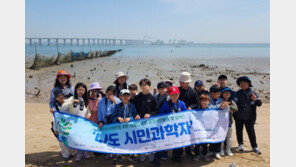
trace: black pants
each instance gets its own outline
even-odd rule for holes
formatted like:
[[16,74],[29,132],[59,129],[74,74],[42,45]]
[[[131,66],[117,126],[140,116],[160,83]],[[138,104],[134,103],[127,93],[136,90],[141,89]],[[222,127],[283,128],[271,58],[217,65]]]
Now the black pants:
[[185,151],[186,155],[191,156],[193,156],[191,148],[191,146],[187,146],[186,148],[185,146]]
[[183,146],[182,148],[174,149],[173,152],[173,158],[180,158],[180,157],[183,153]]
[[219,153],[221,150],[221,143],[217,143],[213,144],[210,144],[209,147],[209,151],[216,153]]
[[250,142],[253,149],[256,147],[257,147],[256,138],[254,127],[254,121],[250,120],[244,120],[236,118],[235,121],[236,128],[236,132],[238,144],[243,144],[243,126],[245,125]]
[[202,155],[204,155],[204,157],[207,153],[208,149],[207,144],[198,144],[200,145],[195,145],[194,150],[195,155],[198,156],[200,151],[201,148],[202,150]]

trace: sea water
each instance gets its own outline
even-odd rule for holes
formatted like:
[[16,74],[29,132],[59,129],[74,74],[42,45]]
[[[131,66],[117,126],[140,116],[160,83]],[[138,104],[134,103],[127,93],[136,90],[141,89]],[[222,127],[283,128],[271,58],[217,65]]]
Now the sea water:
[[158,58],[156,57],[169,58],[218,58],[241,57],[264,57],[269,58],[270,54],[270,44],[266,44],[262,43],[263,44],[205,44],[183,45],[121,45],[83,45],[72,45],[74,46],[66,45],[62,45],[62,44],[57,47],[56,45],[51,45],[49,46],[45,44],[41,45],[36,45],[36,51],[35,46],[33,45],[26,44],[25,49],[25,56],[33,56],[36,52],[42,55],[47,56],[57,55],[57,50],[62,53],[66,53],[71,50],[74,52],[79,52],[83,51],[85,52],[97,50],[105,50],[122,49],[122,51],[117,53],[112,56],[136,57],[140,58],[143,57]]

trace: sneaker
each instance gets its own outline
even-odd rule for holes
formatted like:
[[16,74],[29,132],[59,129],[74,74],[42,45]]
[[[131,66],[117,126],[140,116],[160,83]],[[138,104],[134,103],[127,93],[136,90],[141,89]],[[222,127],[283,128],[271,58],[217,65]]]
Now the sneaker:
[[106,154],[104,158],[106,160],[108,160],[112,158],[112,154]]
[[167,154],[162,154],[161,157],[162,160],[167,160],[168,156]]
[[215,153],[215,158],[219,160],[221,159],[221,157],[219,153]]
[[243,144],[240,144],[238,147],[239,152],[240,151],[243,151]]
[[139,162],[139,160],[136,156],[132,155],[134,156],[130,156],[128,159],[129,161],[134,162]]
[[224,150],[222,148],[219,154],[222,156],[225,156]]
[[80,153],[78,153],[75,158],[75,161],[81,161],[82,154]]
[[256,147],[252,150],[259,155],[261,154],[261,150],[260,150]]
[[198,155],[194,155],[193,161],[198,161],[199,160],[199,156]]
[[226,150],[226,154],[229,156],[233,156],[233,154],[230,149],[228,150]]
[[89,159],[91,157],[88,152],[83,152],[83,154],[82,154],[84,158]]

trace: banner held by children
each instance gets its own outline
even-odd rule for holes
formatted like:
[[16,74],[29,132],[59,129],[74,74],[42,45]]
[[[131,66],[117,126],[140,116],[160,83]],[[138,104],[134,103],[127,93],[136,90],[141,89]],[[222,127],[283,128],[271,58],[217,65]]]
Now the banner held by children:
[[100,128],[92,122],[84,118],[65,113],[54,111],[54,117],[57,124],[59,134],[58,139],[63,142],[67,146],[76,149],[116,154],[141,154],[171,149],[202,143],[217,143],[222,142],[225,140],[229,122],[229,109],[206,109],[204,110],[189,110],[182,112],[155,116],[148,119],[144,119],[133,121],[126,123],[118,123],[106,125]]

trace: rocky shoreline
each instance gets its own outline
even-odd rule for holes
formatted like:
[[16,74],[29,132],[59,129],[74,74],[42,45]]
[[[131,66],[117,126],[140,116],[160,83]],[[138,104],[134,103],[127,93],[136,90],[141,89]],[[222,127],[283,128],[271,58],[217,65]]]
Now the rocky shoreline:
[[236,91],[240,88],[236,85],[236,79],[240,76],[247,75],[251,79],[254,86],[253,90],[258,93],[264,103],[269,103],[270,99],[270,83],[269,62],[269,58],[236,58],[202,59],[160,58],[155,59],[149,58],[115,56],[110,57],[106,57],[91,59],[69,63],[65,63],[57,66],[46,67],[35,70],[25,69],[25,95],[26,103],[48,103],[50,92],[53,86],[56,75],[59,70],[63,69],[72,75],[71,81],[73,85],[79,82],[83,82],[88,86],[93,82],[99,82],[105,90],[109,85],[112,85],[117,71],[122,71],[128,74],[130,78],[127,83],[134,83],[138,85],[139,80],[145,77],[149,78],[152,83],[151,93],[158,82],[170,79],[174,81],[177,87],[179,84],[178,77],[181,71],[188,71],[192,76],[193,82],[190,84],[193,88],[195,80],[199,79],[203,81],[208,89],[209,89],[211,85],[215,84],[219,75],[224,74],[228,76],[229,83],[229,87]]

